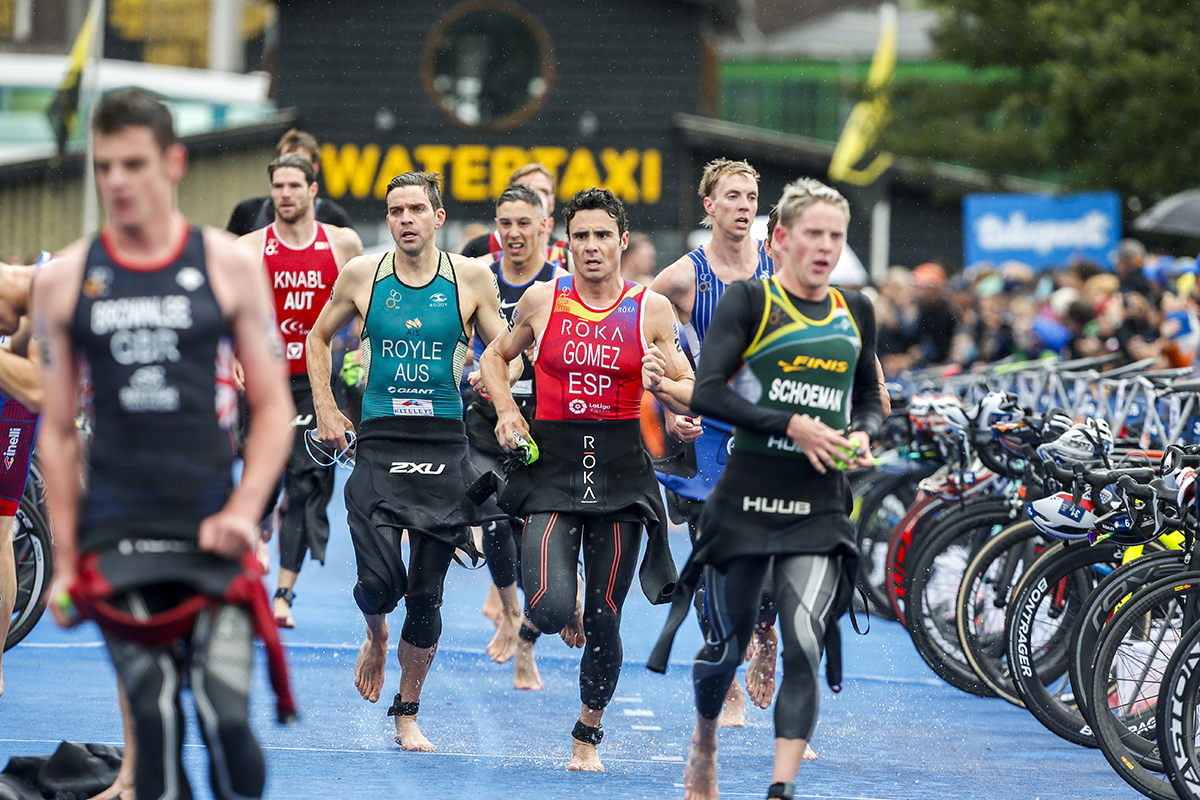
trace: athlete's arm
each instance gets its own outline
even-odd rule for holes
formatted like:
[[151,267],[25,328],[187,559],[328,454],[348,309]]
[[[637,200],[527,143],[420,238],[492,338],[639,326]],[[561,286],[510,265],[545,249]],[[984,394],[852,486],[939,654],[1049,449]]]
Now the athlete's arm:
[[[661,271],[650,284],[650,289],[663,295],[670,301],[674,315],[680,324],[688,324],[695,301],[695,266],[686,255]],[[664,407],[664,428],[667,433],[678,440],[686,443],[697,440],[702,432],[699,417],[683,414],[677,414]]]
[[[507,332],[508,324],[501,310],[499,290],[494,273],[486,264],[479,260],[456,257],[451,255],[461,285],[469,296],[463,299],[474,307],[466,317],[468,331],[473,326],[476,333],[487,345]],[[522,359],[514,359],[508,366],[508,381],[510,385],[519,379],[523,371]]]
[[816,418],[787,411],[759,406],[745,399],[729,388],[728,381],[741,364],[743,355],[751,343],[761,320],[765,300],[763,284],[757,281],[739,281],[729,286],[719,302],[707,332],[697,371],[696,384],[691,405],[695,411],[737,426],[773,435],[788,435],[805,454],[818,472],[824,473],[842,455],[836,450],[852,446],[848,439]]
[[345,432],[354,430],[353,423],[339,410],[330,386],[332,367],[331,343],[335,335],[352,320],[364,318],[365,313],[357,304],[356,297],[374,276],[377,265],[374,256],[361,256],[351,260],[345,265],[334,284],[329,300],[320,313],[311,331],[306,338],[305,348],[308,372],[312,388],[318,435],[323,442],[340,452],[347,447]]
[[553,297],[555,283],[540,283],[527,290],[518,302],[514,311],[512,327],[490,343],[480,358],[480,369],[484,383],[494,403],[498,419],[495,431],[498,443],[509,452],[515,449],[514,436],[519,435],[528,440],[528,425],[514,400],[508,380],[509,371],[514,362],[520,364],[522,354],[534,343],[548,316]]
[[274,317],[274,307],[266,272],[259,266],[258,257],[219,230],[205,229],[205,247],[208,270],[214,296],[227,319],[237,359],[244,366],[245,394],[249,410],[242,477],[220,511],[202,521],[199,530],[200,548],[228,557],[237,557],[254,547],[259,535],[258,524],[290,454],[293,433],[290,424],[296,415],[284,367],[282,342]]
[[44,397],[38,367],[28,356],[32,327],[32,321],[27,317],[22,317],[17,332],[13,335],[9,348],[0,348],[0,393],[15,399],[32,412],[40,413]]
[[871,438],[877,434],[884,416],[881,400],[881,388],[875,349],[876,329],[873,304],[858,292],[847,291],[843,293],[860,334],[861,348],[857,362],[852,393],[851,413],[847,438],[855,441],[862,454],[855,465],[866,467],[871,466],[869,447]]
[[[45,265],[33,280],[31,306],[34,311],[34,323],[42,354],[42,383],[46,391],[37,447],[40,464],[46,479],[46,504],[54,529],[55,571],[53,588],[47,595],[53,598],[75,581],[77,570],[77,518],[81,489],[82,453],[75,421],[78,404],[79,375],[77,359],[70,333],[70,322],[81,286],[86,243],[78,243],[68,248],[61,257]],[[60,625],[67,626],[72,622],[56,603],[47,603]]]
[[670,302],[661,295],[649,290],[644,301],[644,328],[648,347],[643,359],[643,388],[652,392],[664,407],[677,414],[688,414],[694,383],[694,376],[682,349],[678,327]]
[[687,324],[690,320],[695,301],[695,284],[696,278],[695,267],[690,258],[685,255],[661,271],[650,284],[650,289],[667,297],[680,324]]

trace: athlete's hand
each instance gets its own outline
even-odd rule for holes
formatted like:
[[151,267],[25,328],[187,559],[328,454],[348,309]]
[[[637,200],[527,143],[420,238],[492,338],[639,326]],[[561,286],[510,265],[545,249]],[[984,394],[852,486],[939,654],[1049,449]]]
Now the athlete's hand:
[[664,409],[664,429],[668,435],[677,440],[686,443],[694,442],[702,435],[701,417],[675,414],[668,409]]
[[642,374],[643,386],[645,390],[653,392],[658,391],[665,376],[666,361],[659,348],[655,344],[650,344],[643,357]]
[[851,446],[857,449],[861,452],[860,456],[849,464],[847,468],[869,468],[874,466],[874,462],[870,449],[870,438],[864,431],[854,431],[847,435],[847,439],[851,444]]
[[243,366],[239,359],[234,359],[233,364],[233,379],[235,387],[239,392],[245,392],[245,374]]
[[239,558],[246,552],[254,548],[260,536],[258,521],[234,512],[223,510],[202,520],[199,530],[199,544],[201,549],[228,558]]
[[839,452],[840,448],[854,448],[858,442],[853,443],[843,436],[841,432],[830,427],[820,420],[807,415],[793,414],[789,421],[787,435],[807,457],[814,468],[821,474],[825,474],[828,468],[836,468],[835,459],[844,461],[844,453]]
[[[316,409],[316,418],[318,439],[327,447],[338,453],[342,452],[349,446],[345,435],[347,431],[356,435],[354,425],[346,416],[336,409],[332,411],[323,413],[320,409]],[[303,431],[297,435],[306,435]]]
[[82,620],[66,588],[73,584],[77,578],[75,570],[56,567],[55,572],[55,579],[43,598],[44,606],[50,609],[57,624],[62,628],[69,629],[77,627]]
[[498,411],[498,420],[495,430],[497,441],[506,452],[516,452],[517,448],[514,437],[519,436],[527,442],[530,438],[528,423],[519,411],[502,413]]
[[467,380],[470,386],[483,398],[490,399],[486,386],[483,381],[480,370],[474,370],[467,374]]

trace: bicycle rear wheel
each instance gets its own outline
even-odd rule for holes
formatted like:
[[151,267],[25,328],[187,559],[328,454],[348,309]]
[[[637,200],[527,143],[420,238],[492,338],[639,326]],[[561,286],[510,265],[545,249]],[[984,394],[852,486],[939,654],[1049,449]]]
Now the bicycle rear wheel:
[[4,645],[5,652],[23,639],[34,627],[40,619],[44,610],[43,597],[52,580],[53,572],[53,545],[49,525],[30,497],[26,496],[21,501],[14,518],[13,545],[17,577],[16,601],[8,633]]

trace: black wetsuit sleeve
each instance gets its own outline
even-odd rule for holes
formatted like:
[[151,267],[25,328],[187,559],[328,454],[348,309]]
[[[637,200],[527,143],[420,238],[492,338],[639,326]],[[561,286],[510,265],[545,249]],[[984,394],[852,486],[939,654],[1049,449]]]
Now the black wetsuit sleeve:
[[256,197],[239,202],[233,211],[227,226],[228,231],[238,236],[246,235],[254,230],[253,224],[264,198]]
[[741,364],[743,355],[751,343],[761,321],[765,302],[765,293],[762,281],[736,281],[722,295],[705,335],[697,370],[691,406],[693,412],[744,428],[768,434],[785,435],[792,412],[762,407],[750,402],[729,388],[728,383]]
[[339,204],[328,198],[317,198],[316,217],[319,222],[339,227],[354,228],[351,220],[347,213]]
[[489,233],[471,239],[463,248],[461,255],[472,258],[476,258],[485,257],[490,255],[490,240],[491,234]]
[[876,436],[883,420],[878,374],[876,368],[876,326],[873,307],[869,300],[859,292],[845,290],[843,294],[860,334],[862,345],[856,368],[852,394],[852,404],[849,431],[862,431],[872,438]]

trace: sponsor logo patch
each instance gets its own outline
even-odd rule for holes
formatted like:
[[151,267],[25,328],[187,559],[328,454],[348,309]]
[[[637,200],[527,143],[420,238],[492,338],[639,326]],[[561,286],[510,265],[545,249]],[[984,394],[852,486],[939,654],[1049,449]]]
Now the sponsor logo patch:
[[398,416],[433,416],[434,412],[432,400],[415,398],[393,398],[392,403],[393,415]]

